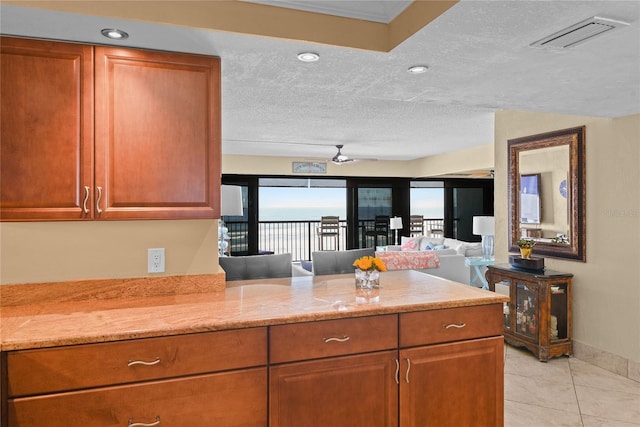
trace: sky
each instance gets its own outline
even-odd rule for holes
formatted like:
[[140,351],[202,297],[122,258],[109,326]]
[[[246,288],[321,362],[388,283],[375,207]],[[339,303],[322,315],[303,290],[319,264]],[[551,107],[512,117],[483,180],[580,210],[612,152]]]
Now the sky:
[[[337,215],[346,220],[346,189],[342,188],[294,187],[259,187],[260,220],[316,220],[323,215]],[[428,218],[443,218],[443,188],[413,188],[411,192],[411,214],[421,214]]]

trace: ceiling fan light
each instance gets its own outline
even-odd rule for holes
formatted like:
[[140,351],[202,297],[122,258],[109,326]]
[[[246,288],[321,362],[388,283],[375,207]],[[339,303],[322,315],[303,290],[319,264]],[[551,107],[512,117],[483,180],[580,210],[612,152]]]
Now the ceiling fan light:
[[305,62],[315,62],[319,60],[319,54],[311,52],[302,52],[297,55],[297,57],[300,61]]
[[121,30],[113,28],[109,29],[102,29],[101,32],[102,35],[108,38],[116,40],[123,40],[129,37],[128,33],[122,30]]

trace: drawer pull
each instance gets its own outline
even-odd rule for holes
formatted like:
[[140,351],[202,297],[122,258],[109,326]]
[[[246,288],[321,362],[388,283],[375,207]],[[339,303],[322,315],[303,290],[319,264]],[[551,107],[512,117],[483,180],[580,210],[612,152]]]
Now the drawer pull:
[[137,360],[129,360],[127,366],[140,365],[150,366],[155,365],[160,363],[160,358],[158,357],[153,361],[149,362]]
[[85,196],[83,202],[83,210],[84,214],[88,214],[89,212],[88,208],[87,207],[87,203],[89,195],[89,188],[88,186],[84,186],[85,190]]
[[408,365],[407,368],[405,376],[405,382],[408,383],[409,383],[409,375],[411,367],[411,362],[409,358],[406,358],[407,364]]
[[97,187],[98,193],[98,195],[96,203],[96,207],[97,211],[99,214],[102,213],[102,209],[100,208],[100,204],[102,196],[102,188],[103,187],[99,186]]
[[157,416],[155,421],[150,423],[133,422],[132,418],[128,420],[128,427],[151,427],[160,425],[160,418],[161,417]]
[[337,337],[325,338],[323,339],[325,343],[328,343],[333,341],[338,342],[345,342],[350,340],[350,337],[348,336],[343,336],[343,338],[335,338]]
[[445,329],[455,328],[460,329],[466,327],[466,324],[464,323],[460,323],[462,324],[449,324],[444,326]]
[[399,360],[396,358],[395,360],[394,358],[396,365],[395,380],[396,384],[400,384],[399,378],[400,366]]

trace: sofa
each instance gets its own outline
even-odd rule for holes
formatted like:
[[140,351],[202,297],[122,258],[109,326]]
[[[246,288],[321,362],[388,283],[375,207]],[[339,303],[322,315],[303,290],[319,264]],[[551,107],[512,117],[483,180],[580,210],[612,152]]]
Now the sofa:
[[477,257],[482,255],[482,251],[481,242],[467,242],[450,238],[439,238],[427,236],[417,236],[413,237],[401,237],[401,245],[390,245],[385,248],[389,251],[434,251],[438,256],[440,264],[439,268],[417,269],[420,271],[429,274],[465,284],[469,284],[471,280],[471,275],[470,268],[465,263],[465,257]]

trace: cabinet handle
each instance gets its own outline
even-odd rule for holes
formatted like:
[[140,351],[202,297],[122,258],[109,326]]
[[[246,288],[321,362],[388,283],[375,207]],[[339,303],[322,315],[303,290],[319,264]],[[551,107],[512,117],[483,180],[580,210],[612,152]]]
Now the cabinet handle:
[[85,196],[83,202],[83,210],[84,214],[88,214],[89,212],[88,208],[87,207],[87,203],[89,196],[89,190],[90,190],[88,186],[84,186],[85,190]]
[[128,427],[151,427],[160,425],[160,418],[161,417],[157,416],[155,421],[150,423],[133,422],[132,418],[128,420]]
[[446,329],[455,328],[460,329],[466,327],[466,324],[464,323],[460,323],[462,324],[452,324],[444,325],[445,330]]
[[98,186],[97,188],[98,192],[98,195],[96,203],[96,207],[97,211],[99,214],[102,213],[102,209],[100,207],[100,203],[102,196],[102,187]]
[[337,337],[325,338],[323,339],[325,343],[328,343],[333,341],[338,342],[345,342],[350,340],[350,337],[345,335],[343,338],[335,338]]
[[409,375],[411,367],[411,363],[409,358],[406,358],[407,364],[408,364],[405,376],[405,382],[408,383],[409,383]]
[[140,365],[150,366],[155,365],[160,363],[160,359],[159,357],[155,357],[157,358],[153,361],[149,362],[137,360],[129,360],[127,366]]
[[399,360],[396,358],[395,360],[394,358],[396,365],[395,380],[396,384],[400,384],[399,378],[400,366]]

